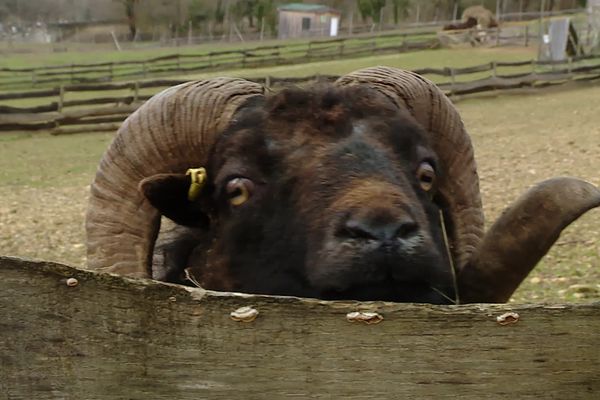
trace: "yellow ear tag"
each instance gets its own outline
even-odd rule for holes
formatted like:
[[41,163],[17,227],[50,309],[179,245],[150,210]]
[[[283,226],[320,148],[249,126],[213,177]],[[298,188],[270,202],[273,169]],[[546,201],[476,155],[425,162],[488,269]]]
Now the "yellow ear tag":
[[186,175],[191,175],[191,182],[188,193],[188,201],[195,201],[198,197],[206,181],[207,177],[207,173],[205,168],[193,168],[187,170]]

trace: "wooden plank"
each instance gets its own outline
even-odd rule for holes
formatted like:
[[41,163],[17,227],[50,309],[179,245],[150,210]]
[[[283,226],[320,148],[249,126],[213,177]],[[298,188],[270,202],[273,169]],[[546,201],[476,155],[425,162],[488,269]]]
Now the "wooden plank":
[[60,125],[97,125],[105,123],[119,122],[123,122],[129,115],[129,113],[125,114],[120,114],[116,113],[114,114],[97,117],[87,118],[64,118],[59,120]]
[[428,67],[424,68],[413,70],[413,72],[422,75],[426,75],[430,74],[432,75],[451,76],[452,74],[452,69],[447,67],[443,68],[431,68]]
[[313,76],[295,77],[284,78],[274,77],[269,77],[270,84],[274,86],[275,85],[285,86],[288,85],[294,85],[306,83],[314,82],[318,80],[323,81],[328,81],[332,82],[339,78],[339,76],[331,75],[311,75]]
[[16,92],[0,93],[0,100],[11,100],[16,99],[35,98],[57,96],[59,93],[59,87],[51,89],[20,92]]
[[[600,393],[600,303],[581,305],[495,305],[439,306],[385,303],[332,302],[304,299],[220,293],[84,271],[57,264],[0,257],[0,359],[0,392],[8,399],[104,398],[153,399],[351,398],[356,399],[396,398],[403,399],[596,399]],[[379,312],[385,320],[373,325],[347,322],[346,314],[357,310]],[[246,323],[232,321],[229,313],[241,306],[251,306],[260,312],[255,321]],[[502,326],[495,318],[508,311],[520,314],[517,323]],[[79,281],[74,287],[66,284],[68,277]]]
[[56,113],[48,113],[40,114],[32,113],[30,114],[0,114],[0,131],[33,131],[53,128],[57,126],[56,119],[60,114]]
[[132,89],[134,82],[130,82],[114,83],[90,84],[77,84],[65,85],[65,90],[70,92],[77,91],[81,91],[85,92],[90,91],[102,91],[109,90],[107,91],[126,89]]
[[42,113],[47,112],[58,111],[58,102],[52,102],[48,104],[31,107],[17,107],[2,105],[0,105],[0,114],[13,114],[34,113]]
[[86,133],[105,132],[109,131],[116,132],[122,124],[106,123],[96,123],[92,126],[87,126],[61,127],[56,128],[51,130],[50,134],[55,136],[73,134]]
[[484,72],[491,71],[493,68],[493,63],[487,63],[483,64],[469,67],[459,68],[453,68],[454,74],[455,75],[459,75],[470,74],[480,72]]
[[[60,113],[34,114],[0,114],[0,131],[27,130],[37,130],[54,128],[62,124],[78,124],[121,121],[128,115],[134,112],[142,103],[138,102],[125,105],[106,107],[99,107],[91,109],[87,109],[71,111]],[[105,118],[90,119],[94,117],[107,117]]]

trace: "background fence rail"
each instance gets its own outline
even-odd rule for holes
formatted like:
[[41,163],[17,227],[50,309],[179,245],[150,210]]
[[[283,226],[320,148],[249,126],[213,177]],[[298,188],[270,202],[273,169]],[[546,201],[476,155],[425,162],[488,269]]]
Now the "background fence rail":
[[[193,53],[182,52],[144,59],[93,63],[75,63],[49,66],[19,67],[0,67],[0,91],[30,88],[41,88],[59,84],[69,85],[78,84],[104,83],[137,79],[146,79],[177,74],[204,72],[227,69],[236,69],[282,65],[304,62],[356,57],[378,54],[395,53],[425,49],[440,46],[470,43],[474,45],[501,46],[528,46],[539,39],[539,35],[529,25],[520,23],[509,23],[497,28],[485,30],[468,30],[441,31],[437,28],[388,32],[380,32],[341,38],[286,43],[228,50]],[[589,26],[580,28],[580,44],[589,47]]]
[[[177,79],[157,79],[141,81],[95,84],[80,84],[62,85],[57,88],[28,91],[0,93],[0,101],[11,101],[23,99],[51,99],[48,103],[24,107],[0,104],[0,131],[24,131],[51,130],[55,134],[112,130],[116,129],[117,123],[122,121],[155,93],[159,89],[183,83],[187,80]],[[591,81],[600,79],[600,54],[572,58],[562,61],[542,61],[494,62],[462,68],[423,68],[412,71],[433,79],[448,96],[455,96],[494,91],[529,87],[534,88],[560,84],[570,81],[578,80]],[[272,88],[279,88],[291,85],[304,85],[317,82],[330,82],[336,80],[338,76],[326,75],[313,75],[302,77],[278,77],[250,78],[248,79]],[[67,93],[81,93],[85,98],[64,100]],[[76,126],[68,129],[64,126]]]
[[29,87],[39,87],[44,85],[60,83],[65,84],[110,82],[128,79],[142,79],[166,74],[198,72],[230,68],[242,68],[279,65],[343,57],[352,57],[360,55],[376,54],[433,48],[439,45],[435,30],[424,32],[400,32],[327,40],[323,40],[256,47],[244,49],[204,52],[196,54],[173,54],[141,60],[136,60],[79,64],[67,64],[51,66],[23,68],[14,68],[6,67],[0,68],[0,90]]

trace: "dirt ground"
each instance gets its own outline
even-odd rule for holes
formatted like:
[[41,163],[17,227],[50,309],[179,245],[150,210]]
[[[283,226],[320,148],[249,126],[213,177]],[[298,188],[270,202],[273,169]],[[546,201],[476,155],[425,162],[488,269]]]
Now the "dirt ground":
[[[484,206],[488,227],[503,209],[534,183],[555,176],[577,176],[600,186],[600,86],[581,86],[527,93],[462,99],[457,104],[473,140],[479,169]],[[85,266],[85,238],[83,226],[88,189],[98,160],[112,137],[105,134],[79,135],[61,138],[42,135],[19,134],[0,136],[0,254],[52,260],[80,266]],[[511,300],[518,302],[600,301],[600,208],[588,213],[565,231],[555,246],[528,278]]]

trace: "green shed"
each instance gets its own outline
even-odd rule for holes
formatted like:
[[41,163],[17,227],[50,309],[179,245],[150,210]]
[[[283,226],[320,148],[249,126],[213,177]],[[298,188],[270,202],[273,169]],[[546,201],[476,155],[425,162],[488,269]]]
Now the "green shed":
[[336,37],[338,33],[341,12],[324,5],[314,4],[292,3],[278,7],[278,18],[279,22],[278,29],[278,38],[283,39],[305,37]]

